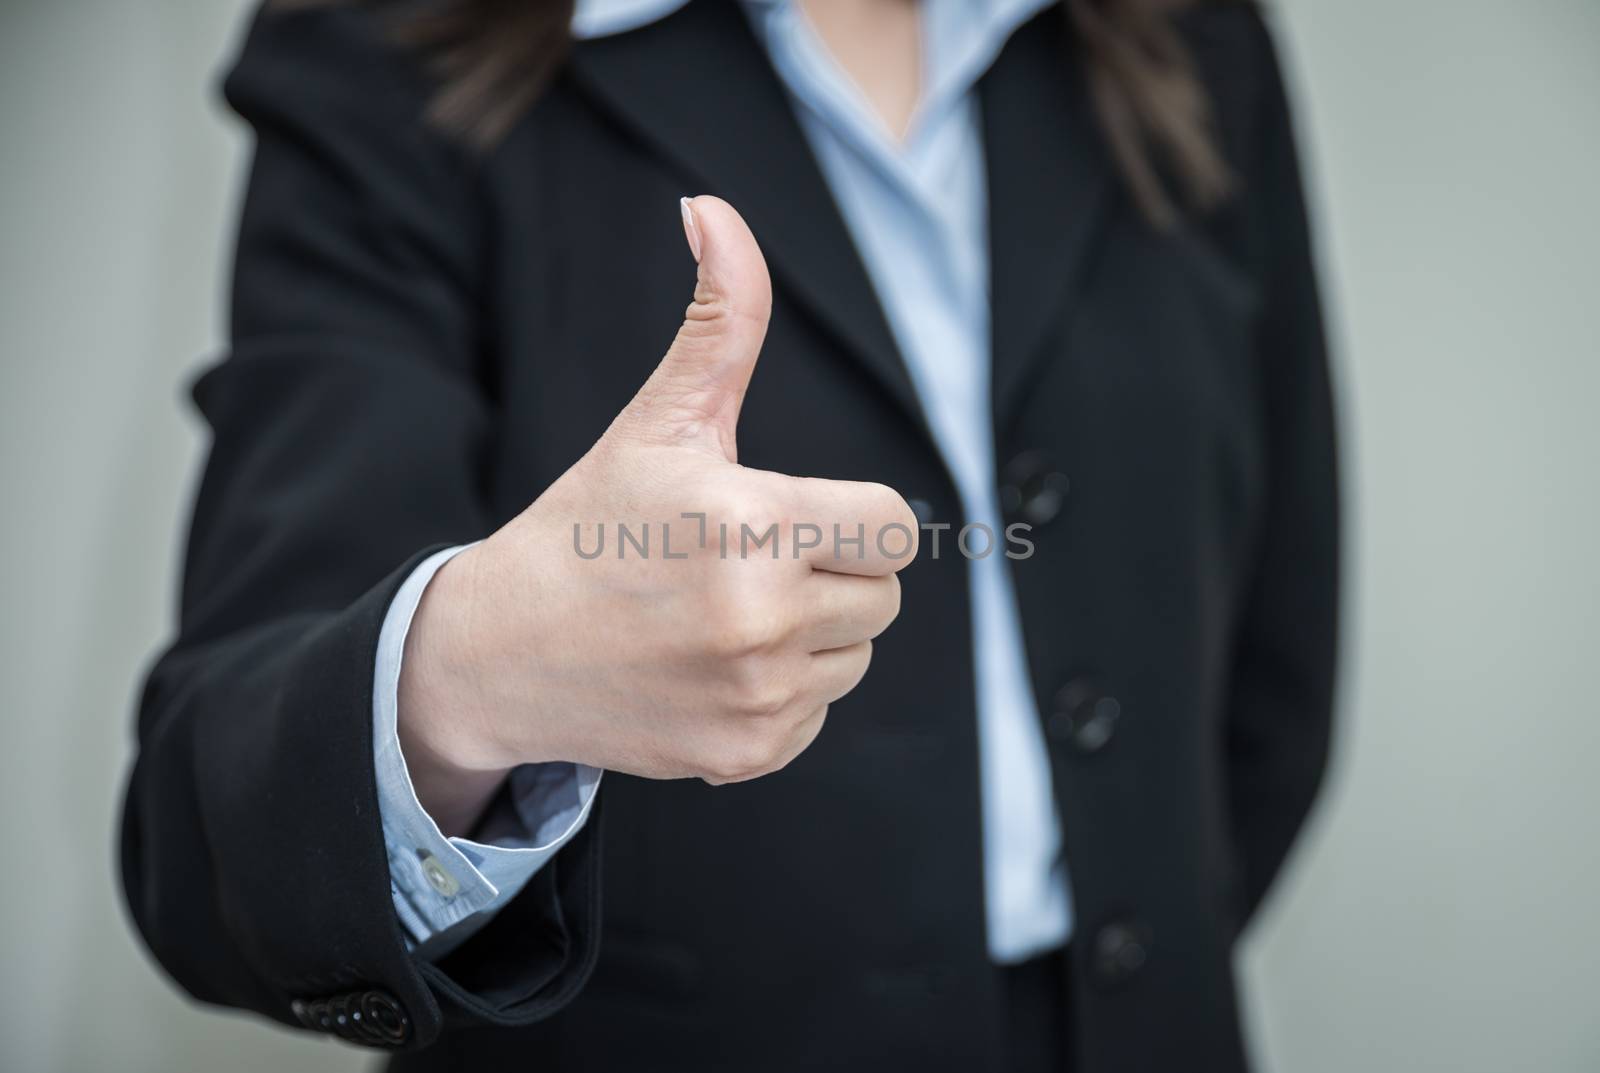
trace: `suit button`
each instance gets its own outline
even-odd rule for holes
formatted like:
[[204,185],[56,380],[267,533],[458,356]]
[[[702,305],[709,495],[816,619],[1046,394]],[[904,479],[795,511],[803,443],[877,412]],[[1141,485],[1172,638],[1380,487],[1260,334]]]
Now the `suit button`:
[[1125,920],[1107,924],[1095,934],[1093,948],[1093,970],[1096,978],[1101,984],[1114,985],[1128,981],[1148,963],[1153,936],[1151,929],[1145,923],[1135,920]]
[[398,1046],[406,1042],[410,1035],[409,1019],[400,1003],[386,992],[374,990],[343,993],[309,1000],[293,1000],[291,1009],[297,1019],[307,1027],[330,1033],[352,1042],[377,1046]]
[[331,1031],[343,1039],[354,1042],[366,1042],[357,1020],[352,1020],[353,1004],[351,995],[341,995],[330,1000]]
[[1001,476],[1000,501],[1003,509],[1034,525],[1044,525],[1055,519],[1064,506],[1071,482],[1066,475],[1055,468],[1050,458],[1044,451],[1028,450],[1018,455],[1007,464]]
[[387,992],[379,990],[370,990],[358,994],[353,1014],[359,1017],[362,1035],[374,1043],[396,1047],[406,1042],[410,1035],[411,1028],[408,1016],[399,1002]]
[[1096,682],[1085,677],[1068,681],[1056,694],[1054,709],[1046,726],[1051,737],[1066,744],[1081,754],[1087,755],[1100,752],[1114,736],[1121,713],[1121,705],[1117,698],[1105,694]]

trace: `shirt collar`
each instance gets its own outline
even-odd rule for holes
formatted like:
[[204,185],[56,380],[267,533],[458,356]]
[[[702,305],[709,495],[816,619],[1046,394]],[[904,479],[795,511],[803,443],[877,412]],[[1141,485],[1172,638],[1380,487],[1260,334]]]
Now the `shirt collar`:
[[[631,31],[661,20],[684,6],[690,0],[577,0],[571,25],[572,35],[579,40],[603,37]],[[1053,0],[958,0],[953,4],[945,4],[943,13],[930,10],[926,17],[934,18],[960,11],[970,19],[1004,26],[1008,32]],[[769,6],[792,2],[792,0],[742,0],[748,5]]]
[[689,0],[577,0],[571,25],[573,37],[580,40],[609,36],[637,29],[666,17],[681,8]]

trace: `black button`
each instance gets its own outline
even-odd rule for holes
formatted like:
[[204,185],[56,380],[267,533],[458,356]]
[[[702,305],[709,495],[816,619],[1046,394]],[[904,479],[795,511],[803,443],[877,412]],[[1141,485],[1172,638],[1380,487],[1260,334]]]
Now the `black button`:
[[290,1008],[298,1020],[307,1027],[331,1033],[349,1041],[366,1045],[392,1047],[404,1044],[410,1038],[410,1022],[402,1006],[388,993],[379,989],[345,993],[308,1000],[293,1000]]
[[1107,695],[1096,681],[1090,678],[1075,678],[1059,689],[1047,726],[1050,737],[1065,743],[1078,752],[1086,755],[1098,752],[1110,742],[1115,733],[1122,708],[1117,698]]
[[1126,982],[1141,970],[1148,962],[1151,952],[1153,933],[1147,924],[1137,920],[1121,920],[1104,925],[1095,935],[1092,952],[1094,976],[1100,982],[1109,986]]
[[1044,451],[1030,450],[1019,454],[1007,464],[1001,476],[1000,500],[1003,510],[1033,525],[1044,525],[1055,519],[1064,507],[1070,486],[1069,478],[1057,469],[1049,456]]
[[401,1045],[409,1038],[411,1026],[404,1009],[394,997],[381,990],[369,990],[361,995],[359,1009],[365,1031],[373,1037],[375,1042],[393,1046]]
[[915,516],[919,525],[926,525],[933,521],[933,508],[931,503],[925,499],[912,497],[907,499],[907,503]]

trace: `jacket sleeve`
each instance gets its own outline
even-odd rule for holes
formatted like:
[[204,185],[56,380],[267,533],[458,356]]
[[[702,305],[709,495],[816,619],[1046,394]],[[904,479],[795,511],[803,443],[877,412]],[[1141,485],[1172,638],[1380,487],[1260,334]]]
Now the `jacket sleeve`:
[[528,1023],[554,1012],[580,988],[596,952],[598,814],[486,928],[439,965],[412,956],[395,914],[373,770],[373,674],[379,631],[396,589],[431,550],[484,537],[492,526],[483,491],[495,409],[491,377],[484,372],[477,302],[485,230],[472,159],[420,121],[429,88],[409,55],[391,48],[372,5],[347,4],[260,14],[226,83],[227,100],[255,128],[256,151],[238,236],[229,355],[198,380],[192,393],[212,432],[212,446],[190,524],[177,638],[149,673],[138,715],[138,755],[127,787],[122,833],[123,880],[130,912],[157,960],[193,996],[374,1044],[416,1046],[430,1042],[445,1024]]
[[1236,645],[1228,739],[1230,804],[1239,868],[1241,922],[1254,914],[1280,869],[1318,791],[1328,759],[1339,622],[1340,511],[1330,370],[1300,173],[1282,77],[1267,29],[1253,10],[1247,15],[1252,45],[1256,114],[1252,151],[1242,193],[1252,224],[1252,245],[1263,296],[1257,351],[1267,478],[1266,502]]

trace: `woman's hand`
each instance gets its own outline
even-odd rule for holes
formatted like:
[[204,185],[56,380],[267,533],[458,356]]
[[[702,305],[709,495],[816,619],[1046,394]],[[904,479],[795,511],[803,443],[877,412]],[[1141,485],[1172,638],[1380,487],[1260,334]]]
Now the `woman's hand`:
[[[830,704],[856,686],[870,663],[871,640],[892,622],[899,608],[898,570],[916,555],[918,521],[899,494],[881,485],[799,478],[743,468],[736,463],[736,426],[741,402],[766,333],[771,288],[761,251],[738,213],[716,197],[683,203],[686,234],[699,265],[696,293],[676,338],[656,370],[593,448],[511,523],[444,565],[424,594],[407,639],[399,692],[400,739],[421,801],[449,835],[467,830],[510,767],[527,762],[572,761],[653,778],[699,777],[716,784],[750,779],[782,768],[817,736]],[[634,539],[622,545],[618,524]]]

